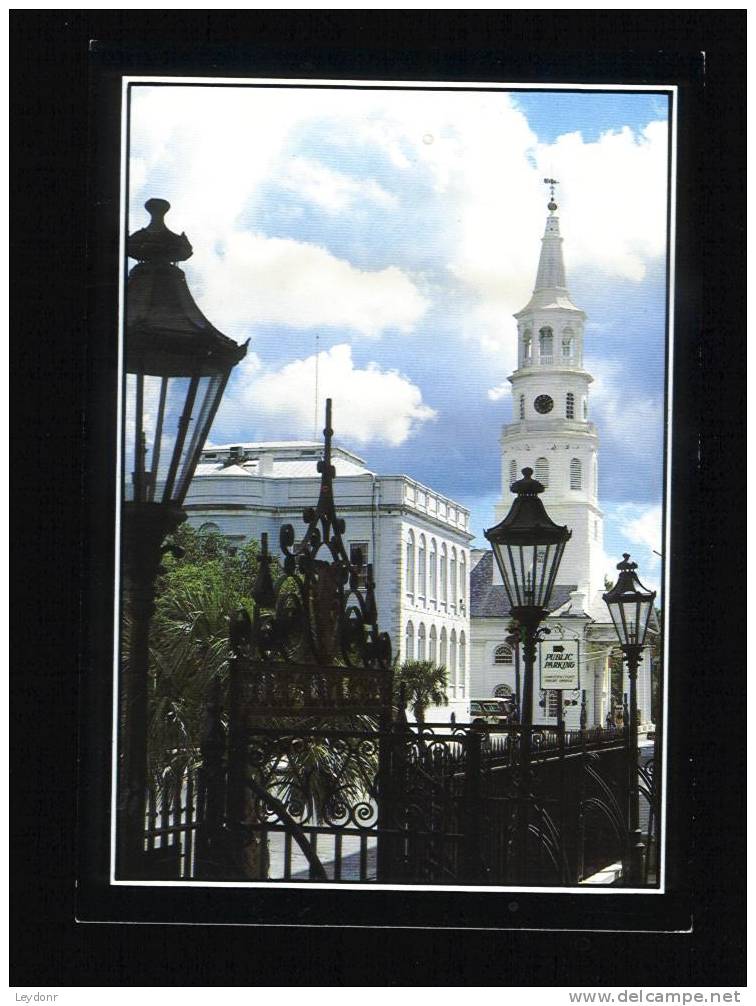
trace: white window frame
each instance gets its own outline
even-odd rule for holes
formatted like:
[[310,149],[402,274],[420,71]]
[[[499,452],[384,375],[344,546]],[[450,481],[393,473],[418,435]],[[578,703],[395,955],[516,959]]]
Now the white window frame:
[[582,468],[582,463],[581,459],[572,457],[570,461],[569,470],[569,479],[570,489],[576,491],[581,491],[583,487]]
[[416,590],[416,584],[415,580],[416,574],[415,545],[414,531],[409,530],[406,546],[406,562],[407,584],[407,594],[414,598]]
[[405,630],[405,660],[409,661],[414,660],[415,649],[414,640],[415,642],[414,626],[412,620],[408,620]]
[[435,604],[437,599],[438,585],[437,581],[438,575],[438,561],[436,541],[435,538],[430,538],[429,566],[429,600]]
[[363,590],[367,588],[367,568],[370,561],[370,545],[369,541],[351,541],[349,544],[349,554],[350,562],[354,564],[353,551],[361,550],[363,562],[361,570],[358,576],[358,587]]

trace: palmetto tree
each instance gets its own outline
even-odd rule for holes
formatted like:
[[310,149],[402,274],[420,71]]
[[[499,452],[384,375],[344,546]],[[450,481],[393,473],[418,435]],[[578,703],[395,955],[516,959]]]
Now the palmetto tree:
[[429,660],[411,660],[403,662],[395,676],[395,685],[398,697],[403,685],[406,707],[411,709],[418,724],[422,726],[425,721],[425,713],[429,706],[448,706],[448,673],[445,666],[436,664]]

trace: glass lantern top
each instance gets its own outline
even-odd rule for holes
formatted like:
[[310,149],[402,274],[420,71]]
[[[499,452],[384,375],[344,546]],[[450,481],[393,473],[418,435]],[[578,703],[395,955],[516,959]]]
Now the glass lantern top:
[[553,545],[566,542],[571,536],[571,531],[565,526],[561,526],[552,521],[539,497],[545,490],[543,484],[532,478],[533,471],[530,467],[522,469],[523,478],[512,484],[511,491],[517,495],[509,512],[500,523],[493,528],[484,531],[484,535],[491,543],[515,546],[528,545]]
[[607,605],[621,645],[643,646],[656,594],[643,586],[636,573],[637,563],[631,561],[629,553],[623,553],[623,559],[617,566],[619,574],[616,584],[608,591],[603,594],[603,599]]

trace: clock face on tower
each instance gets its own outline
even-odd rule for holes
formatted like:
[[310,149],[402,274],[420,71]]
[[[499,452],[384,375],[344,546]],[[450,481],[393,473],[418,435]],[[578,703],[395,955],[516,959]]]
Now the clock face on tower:
[[534,404],[535,409],[538,413],[543,414],[549,413],[553,409],[554,403],[553,399],[549,395],[543,394],[536,397]]

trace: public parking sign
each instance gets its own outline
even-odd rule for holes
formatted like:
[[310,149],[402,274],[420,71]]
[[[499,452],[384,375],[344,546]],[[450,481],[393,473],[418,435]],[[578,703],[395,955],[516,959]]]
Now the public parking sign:
[[574,690],[579,689],[579,641],[575,640],[541,641],[539,650],[540,686],[542,690]]

